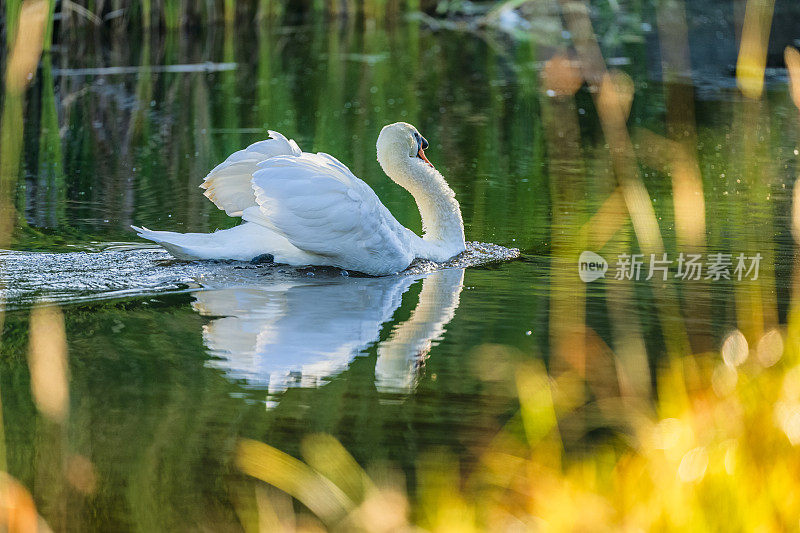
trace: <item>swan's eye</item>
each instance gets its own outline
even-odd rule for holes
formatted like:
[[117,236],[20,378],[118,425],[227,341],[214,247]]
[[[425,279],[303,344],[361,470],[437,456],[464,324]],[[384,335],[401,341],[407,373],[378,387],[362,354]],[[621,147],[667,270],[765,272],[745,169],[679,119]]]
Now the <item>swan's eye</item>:
[[417,144],[417,148],[418,150],[422,149],[423,150],[427,149],[429,145],[428,141],[417,132],[414,132],[414,138]]

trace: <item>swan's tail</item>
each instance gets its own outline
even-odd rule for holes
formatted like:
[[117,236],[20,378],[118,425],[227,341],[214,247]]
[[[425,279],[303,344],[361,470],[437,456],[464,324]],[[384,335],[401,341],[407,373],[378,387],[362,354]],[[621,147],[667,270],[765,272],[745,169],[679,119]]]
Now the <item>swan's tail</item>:
[[251,222],[246,222],[232,228],[211,233],[182,233],[150,230],[144,227],[130,226],[136,231],[138,236],[157,243],[177,258],[183,260],[224,259],[248,261],[264,254],[272,254],[277,262],[295,264],[316,264],[310,256],[292,245],[283,237],[269,229]]
[[138,236],[154,242],[160,245],[178,259],[186,260],[209,259],[239,259],[232,257],[221,257],[229,255],[224,249],[223,237],[228,235],[218,235],[223,232],[205,234],[193,233],[185,234],[167,231],[155,231],[142,227],[130,226],[136,231]]

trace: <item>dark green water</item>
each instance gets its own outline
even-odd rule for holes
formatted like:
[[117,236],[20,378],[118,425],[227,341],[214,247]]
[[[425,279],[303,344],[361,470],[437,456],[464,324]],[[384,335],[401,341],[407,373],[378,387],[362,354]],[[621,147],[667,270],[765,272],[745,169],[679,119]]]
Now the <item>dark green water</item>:
[[[303,435],[313,432],[333,433],[363,466],[386,461],[404,468],[412,489],[417,458],[443,446],[468,465],[518,409],[510,367],[541,358],[556,372],[566,364],[559,325],[577,318],[613,350],[623,353],[633,335],[646,351],[631,363],[645,389],[655,380],[676,323],[695,352],[716,348],[724,331],[737,326],[752,335],[783,322],[793,250],[790,231],[791,193],[796,176],[797,116],[781,71],[770,76],[762,102],[746,101],[724,75],[704,79],[702,88],[662,81],[650,33],[608,44],[607,54],[625,58],[635,89],[629,124],[637,151],[644,150],[641,127],[665,135],[670,94],[694,110],[692,152],[700,172],[705,209],[703,242],[688,249],[677,232],[670,167],[642,161],[638,170],[649,194],[667,254],[691,251],[764,254],[760,281],[738,286],[735,281],[582,284],[577,275],[577,254],[586,249],[577,236],[616,187],[592,95],[584,88],[571,99],[552,98],[545,93],[539,71],[554,47],[537,42],[514,42],[504,37],[431,30],[412,22],[386,30],[319,26],[159,36],[94,33],[47,56],[26,98],[23,167],[15,199],[22,215],[11,248],[51,253],[103,250],[108,243],[136,241],[129,224],[180,231],[210,231],[236,224],[202,196],[198,186],[207,172],[230,153],[276,130],[296,140],[303,150],[333,153],[371,186],[401,223],[419,232],[421,223],[412,198],[383,175],[375,159],[375,141],[382,125],[399,120],[413,122],[432,144],[427,154],[455,190],[463,212],[468,239],[522,249],[521,260],[404,279],[242,279],[197,277],[165,261],[155,285],[141,272],[119,269],[126,283],[115,286],[113,260],[62,256],[42,262],[42,297],[67,273],[76,278],[95,259],[105,281],[75,291],[59,285],[69,350],[70,404],[67,424],[60,428],[40,417],[31,398],[26,354],[30,308],[9,300],[2,335],[0,379],[8,471],[28,486],[47,522],[72,530],[236,528],[237,519],[232,503],[241,480],[230,458],[238,438],[250,436],[296,455]],[[582,422],[564,422],[565,447],[589,453],[608,426],[589,408]],[[57,466],[76,453],[91,460],[98,482],[88,496],[75,491]],[[599,251],[612,263],[616,254],[640,249],[627,219]],[[614,383],[613,373],[589,360],[583,371]],[[758,326],[743,315],[756,299],[765,310]],[[103,74],[90,69],[134,65],[133,73]],[[194,65],[198,72],[175,72],[169,65]],[[7,276],[8,288],[30,281]],[[107,299],[107,292],[121,287],[129,292]],[[590,387],[586,405],[600,392]]]

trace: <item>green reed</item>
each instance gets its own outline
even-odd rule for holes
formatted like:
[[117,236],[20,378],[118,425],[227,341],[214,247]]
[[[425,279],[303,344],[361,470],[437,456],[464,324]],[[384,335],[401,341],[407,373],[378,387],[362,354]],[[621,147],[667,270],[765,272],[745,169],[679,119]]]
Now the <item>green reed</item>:
[[[25,157],[23,96],[5,91],[0,139],[2,198],[57,222],[74,219],[78,232],[68,243],[132,238],[125,225],[133,220],[172,229],[210,230],[232,222],[198,193],[203,174],[225,156],[275,129],[297,139],[303,148],[334,153],[372,185],[402,223],[419,229],[418,213],[409,196],[385,179],[373,157],[378,126],[393,120],[411,120],[431,141],[430,157],[450,180],[465,213],[468,238],[522,247],[548,278],[520,315],[534,316],[533,308],[550,308],[549,321],[535,326],[529,354],[511,346],[490,346],[500,337],[482,317],[470,317],[474,331],[447,333],[467,337],[476,350],[448,360],[431,357],[414,395],[356,401],[351,388],[374,382],[374,346],[323,387],[287,391],[272,412],[263,411],[263,391],[247,392],[207,366],[201,333],[204,324],[185,295],[67,307],[64,320],[72,363],[70,413],[64,428],[43,419],[29,393],[30,374],[24,361],[30,324],[27,311],[14,312],[4,324],[0,377],[10,470],[28,487],[36,487],[41,513],[53,524],[70,524],[79,529],[152,529],[236,524],[231,486],[241,482],[251,494],[263,487],[240,478],[234,463],[237,436],[255,437],[312,464],[319,455],[298,443],[296,427],[336,434],[361,463],[393,461],[417,476],[408,495],[414,523],[432,530],[455,523],[500,528],[511,508],[515,517],[546,517],[557,525],[580,517],[597,525],[628,517],[642,529],[726,526],[732,519],[777,525],[797,512],[791,493],[798,457],[772,408],[796,387],[797,298],[782,319],[775,293],[783,275],[773,270],[787,250],[791,150],[797,139],[797,112],[784,90],[773,90],[757,100],[733,97],[705,106],[713,117],[700,124],[688,110],[694,99],[679,78],[648,90],[634,89],[625,131],[630,128],[637,164],[620,169],[645,185],[665,250],[673,255],[685,251],[761,252],[765,256],[759,281],[667,285],[678,294],[679,314],[652,305],[663,287],[612,279],[587,287],[574,277],[576,257],[585,247],[612,257],[645,250],[624,199],[592,96],[584,89],[547,94],[554,87],[531,66],[541,56],[533,43],[513,44],[511,52],[484,40],[434,35],[415,23],[360,33],[351,25],[317,25],[304,41],[265,23],[252,35],[234,25],[185,43],[178,28],[199,13],[211,19],[215,12],[168,1],[141,4],[142,17],[176,28],[161,42],[155,32],[144,35],[135,78],[106,78],[107,86],[132,85],[133,109],[84,90],[86,79],[53,78],[50,57],[41,62],[39,120],[30,121],[37,157]],[[445,454],[421,461],[412,450],[421,444],[407,431],[412,411],[425,412],[481,388],[515,392],[510,404],[490,395],[475,406],[491,424],[505,423],[463,468]],[[148,66],[197,62],[207,57],[204,38],[225,62],[247,63],[258,40],[255,73],[154,73]],[[97,488],[85,499],[74,490],[62,467],[76,450],[89,455],[99,475]],[[747,364],[732,369],[720,359],[719,342],[731,327],[741,330],[752,348]],[[772,367],[758,359],[758,347],[770,330],[786,336],[786,355]],[[514,357],[528,361],[493,382],[465,362],[484,357],[492,368]],[[485,267],[469,274],[504,288],[532,283]],[[48,194],[28,206],[19,175],[32,167],[40,190]],[[395,423],[408,446],[394,456],[385,449],[383,427]],[[134,41],[120,37],[109,44],[112,57],[123,57]],[[120,214],[108,229],[93,210],[98,205]],[[228,1],[223,18],[246,16],[249,6]],[[703,479],[693,478],[692,458],[710,456]],[[260,1],[261,13],[283,13],[285,4]],[[103,123],[102,137],[88,125],[94,117],[123,117]],[[12,246],[35,249],[41,242],[18,235]],[[684,329],[689,339],[682,350],[666,348]],[[694,192],[704,197],[703,226],[698,221]],[[464,447],[459,435],[441,435],[447,446]],[[414,298],[404,298],[398,316],[412,312]],[[447,379],[465,372],[472,376],[467,386]],[[64,192],[71,187],[87,195],[76,202]],[[266,513],[253,496],[250,517]],[[483,76],[476,82],[463,74],[475,69]],[[141,332],[137,337],[120,335],[121,327]],[[341,458],[341,450],[329,440],[322,443]],[[350,495],[359,504],[368,498],[364,491]],[[533,359],[545,356],[549,373]],[[671,56],[661,63],[680,71]],[[734,371],[736,384],[721,380]],[[6,2],[10,14],[20,3]]]
[[16,30],[18,22],[18,19],[22,3],[22,0],[9,0],[5,2],[5,18],[6,48],[8,51],[13,45],[14,39],[16,35]]
[[37,225],[44,227],[56,227],[65,223],[66,178],[63,171],[63,160],[56,98],[54,92],[51,58],[45,54],[41,63],[42,75],[41,119],[40,129],[37,186],[38,201],[45,205],[51,206],[45,218],[37,221]]

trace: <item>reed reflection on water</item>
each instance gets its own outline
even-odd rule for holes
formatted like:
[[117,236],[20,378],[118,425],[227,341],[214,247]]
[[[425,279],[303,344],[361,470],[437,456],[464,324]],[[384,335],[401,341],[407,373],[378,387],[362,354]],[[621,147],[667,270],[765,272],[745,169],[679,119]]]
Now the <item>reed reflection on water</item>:
[[[706,3],[661,2],[621,19],[610,6],[590,12],[585,2],[555,2],[535,21],[553,29],[523,41],[505,34],[432,31],[423,17],[393,24],[225,25],[169,32],[98,31],[72,24],[36,67],[39,47],[10,47],[0,132],[2,246],[25,250],[95,250],[107,241],[130,241],[129,223],[183,231],[207,231],[230,224],[196,189],[206,172],[231,152],[263,137],[267,128],[285,132],[310,148],[335,154],[371,185],[402,224],[420,230],[414,201],[383,177],[373,157],[376,134],[384,123],[408,119],[433,145],[428,155],[453,186],[463,209],[467,238],[523,248],[522,261],[405,279],[297,280],[236,288],[163,285],[160,265],[147,265],[159,293],[119,294],[116,300],[67,301],[60,311],[22,305],[4,314],[0,364],[4,469],[20,481],[0,480],[0,489],[14,492],[34,522],[79,529],[291,528],[309,522],[334,528],[418,525],[428,530],[537,526],[624,529],[779,529],[796,524],[800,412],[796,253],[800,222],[797,177],[800,54],[770,40],[796,7],[753,0],[742,10],[724,11],[722,30],[707,28]],[[759,277],[740,280],[606,279],[584,284],[577,276],[577,257],[588,249],[610,261],[623,254],[730,253],[763,256]],[[31,11],[20,22],[20,36],[45,34],[42,11]],[[735,60],[735,76],[719,60],[697,65],[701,46]],[[304,503],[295,509],[253,477],[265,480]],[[771,26],[773,8],[785,14]]]

